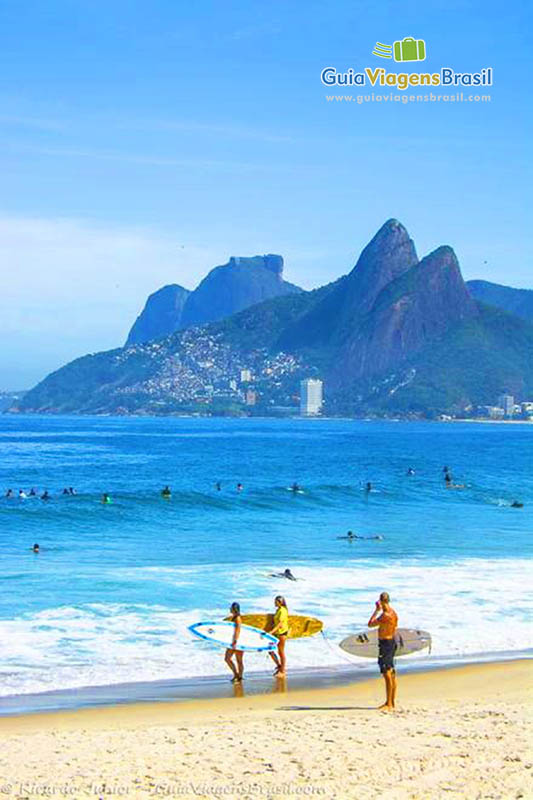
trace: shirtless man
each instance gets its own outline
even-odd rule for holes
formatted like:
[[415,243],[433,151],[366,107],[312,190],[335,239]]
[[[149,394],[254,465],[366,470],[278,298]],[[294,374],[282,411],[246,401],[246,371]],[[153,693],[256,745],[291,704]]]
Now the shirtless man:
[[379,627],[378,636],[379,649],[378,664],[385,681],[386,693],[386,702],[379,708],[388,711],[395,710],[396,687],[397,688],[394,658],[397,647],[395,635],[398,624],[398,616],[390,604],[390,598],[388,592],[382,592],[371,617],[368,622],[368,627]]

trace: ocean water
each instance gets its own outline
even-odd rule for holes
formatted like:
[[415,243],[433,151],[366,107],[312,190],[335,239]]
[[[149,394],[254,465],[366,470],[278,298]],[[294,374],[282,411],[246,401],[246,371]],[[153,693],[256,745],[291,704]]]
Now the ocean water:
[[[531,648],[531,546],[533,495],[533,425],[411,423],[340,420],[306,420],[47,417],[4,416],[0,418],[0,693],[3,697],[77,687],[226,675],[222,650],[192,637],[186,628],[195,621],[223,618],[231,601],[240,601],[243,612],[271,611],[275,594],[284,593],[291,612],[317,616],[325,622],[325,635],[288,643],[289,669],[337,669],[358,662],[337,648],[340,639],[365,627],[379,591],[388,589],[402,626],[428,629],[433,635],[432,657],[449,662],[523,653]],[[4,498],[7,487],[28,489],[49,490],[52,500]],[[271,667],[267,654],[246,655],[247,670],[261,672]],[[445,490],[442,469],[447,464],[463,489]],[[291,582],[269,576],[288,566],[299,580]],[[351,541],[337,539],[350,529],[361,536],[382,538]],[[165,483],[173,487],[170,501],[159,496]],[[303,487],[302,495],[287,491],[294,480]],[[77,496],[62,496],[63,486],[74,486]],[[103,491],[113,496],[111,506],[99,502]],[[514,498],[524,503],[522,510],[510,507]],[[40,543],[41,554],[31,552],[33,542]],[[370,480],[374,489],[368,494],[362,488]]]

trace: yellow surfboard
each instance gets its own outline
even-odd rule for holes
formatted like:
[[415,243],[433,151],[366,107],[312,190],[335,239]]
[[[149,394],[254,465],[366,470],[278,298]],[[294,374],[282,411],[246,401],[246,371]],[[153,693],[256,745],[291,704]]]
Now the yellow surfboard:
[[[323,622],[315,618],[297,615],[289,615],[289,639],[294,639],[312,636],[322,631],[323,626]],[[241,616],[243,624],[251,626],[267,632],[274,627],[274,614],[245,614]],[[226,617],[225,620],[230,620],[230,617]]]

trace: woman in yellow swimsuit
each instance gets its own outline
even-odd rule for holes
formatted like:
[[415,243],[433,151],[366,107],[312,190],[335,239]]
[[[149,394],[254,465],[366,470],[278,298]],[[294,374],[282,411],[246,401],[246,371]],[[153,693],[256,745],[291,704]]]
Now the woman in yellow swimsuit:
[[289,631],[289,616],[286,602],[284,596],[277,596],[275,599],[276,612],[274,616],[274,627],[269,633],[276,636],[278,640],[278,654],[270,650],[270,655],[276,666],[275,675],[281,678],[285,677],[286,667],[285,644]]

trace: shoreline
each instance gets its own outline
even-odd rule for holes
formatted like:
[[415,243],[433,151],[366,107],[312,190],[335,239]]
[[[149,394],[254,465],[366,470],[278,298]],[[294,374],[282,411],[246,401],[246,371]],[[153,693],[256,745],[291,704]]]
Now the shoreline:
[[[365,662],[331,669],[317,668],[293,670],[281,684],[274,679],[270,672],[252,672],[246,675],[242,684],[235,686],[227,675],[214,675],[201,678],[172,679],[144,682],[88,686],[30,694],[9,695],[0,698],[0,732],[8,720],[31,718],[41,719],[92,712],[168,706],[179,707],[246,699],[268,698],[282,693],[291,695],[327,691],[348,691],[381,680],[375,659],[369,659]],[[477,655],[459,662],[442,657],[432,658],[416,657],[408,662],[397,661],[398,679],[444,674],[455,670],[510,666],[514,664],[533,665],[533,650],[526,650],[519,653]]]
[[462,667],[398,676],[398,711],[386,714],[377,710],[385,695],[381,676],[350,686],[227,699],[131,705],[0,719],[0,780],[3,795],[13,800],[31,800],[35,797],[86,797],[127,796],[147,800],[156,796],[209,798],[221,796],[249,800],[258,796],[288,798],[303,794],[339,800],[442,800],[443,796],[457,800],[476,797],[529,798],[532,768],[528,732],[531,725],[531,661]]

